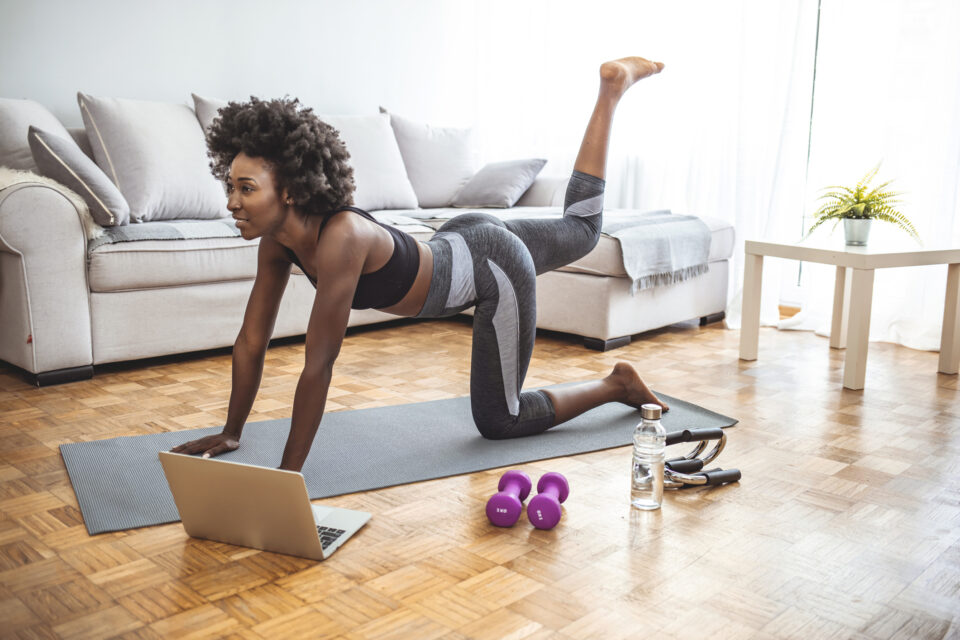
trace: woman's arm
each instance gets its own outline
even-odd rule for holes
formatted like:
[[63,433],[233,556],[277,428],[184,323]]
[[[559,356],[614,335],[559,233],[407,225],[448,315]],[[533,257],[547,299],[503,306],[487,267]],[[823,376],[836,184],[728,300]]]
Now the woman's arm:
[[281,469],[300,471],[308,455],[323,414],[334,363],[339,353],[347,326],[353,298],[365,261],[367,243],[363,241],[362,221],[353,216],[341,215],[331,219],[321,237],[316,264],[318,288],[307,329],[305,349],[305,364],[295,393],[290,430],[280,465]]
[[243,427],[251,409],[261,380],[264,359],[269,340],[272,335],[281,299],[290,275],[291,265],[279,244],[265,236],[259,244],[257,274],[247,305],[242,326],[234,345],[232,356],[232,386],[226,423],[222,433],[191,441],[173,448],[173,452],[191,454],[202,454],[208,457],[238,448]]

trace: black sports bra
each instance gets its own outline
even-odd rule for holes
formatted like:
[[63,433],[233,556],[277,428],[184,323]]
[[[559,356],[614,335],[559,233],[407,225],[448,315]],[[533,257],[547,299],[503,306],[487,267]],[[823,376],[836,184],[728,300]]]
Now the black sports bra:
[[[328,221],[333,215],[342,210],[351,210],[371,220],[388,231],[394,239],[394,251],[387,263],[377,271],[360,276],[351,307],[354,309],[383,308],[391,306],[402,300],[412,287],[419,269],[420,258],[417,242],[412,236],[391,226],[380,223],[368,212],[353,206],[345,206],[326,213],[318,232],[318,239]],[[307,272],[291,249],[284,247],[289,259],[300,268],[315,287],[317,283]]]

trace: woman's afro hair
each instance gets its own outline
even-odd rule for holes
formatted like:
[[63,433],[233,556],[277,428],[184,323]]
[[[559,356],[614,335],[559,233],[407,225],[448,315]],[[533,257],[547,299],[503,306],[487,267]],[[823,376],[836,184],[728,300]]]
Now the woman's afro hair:
[[308,214],[320,214],[352,204],[355,185],[352,168],[347,162],[350,156],[336,129],[320,120],[310,107],[298,106],[300,100],[284,98],[264,101],[252,95],[249,102],[230,102],[219,111],[206,135],[208,154],[212,159],[209,165],[215,177],[225,183],[233,160],[241,151],[248,156],[262,158],[271,166],[278,194],[286,188],[298,209]]

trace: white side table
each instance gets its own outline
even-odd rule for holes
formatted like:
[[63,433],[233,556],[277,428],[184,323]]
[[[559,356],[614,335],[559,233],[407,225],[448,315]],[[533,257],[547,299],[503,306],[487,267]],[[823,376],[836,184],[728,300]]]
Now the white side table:
[[844,371],[843,387],[856,390],[863,389],[864,385],[873,290],[874,270],[880,268],[948,264],[948,269],[939,361],[939,372],[956,375],[960,366],[960,255],[960,248],[932,249],[889,250],[882,247],[846,247],[842,243],[834,245],[801,243],[793,244],[762,241],[746,241],[742,321],[740,341],[740,360],[756,360],[758,348],[762,267],[764,256],[784,258],[837,266],[830,340],[831,348],[847,348]]

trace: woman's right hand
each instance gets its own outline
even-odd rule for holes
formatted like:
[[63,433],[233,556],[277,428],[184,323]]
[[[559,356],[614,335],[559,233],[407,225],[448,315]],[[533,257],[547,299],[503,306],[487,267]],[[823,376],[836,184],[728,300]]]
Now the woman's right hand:
[[236,450],[239,446],[239,439],[224,433],[220,433],[184,443],[171,449],[171,452],[188,454],[192,455],[197,454],[201,454],[205,458],[216,456],[224,452]]

